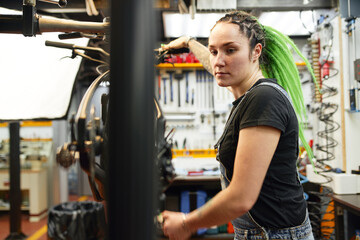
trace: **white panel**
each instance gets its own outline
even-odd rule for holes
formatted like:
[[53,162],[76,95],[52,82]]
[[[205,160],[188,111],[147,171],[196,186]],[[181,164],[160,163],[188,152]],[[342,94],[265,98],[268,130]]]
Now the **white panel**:
[[[309,31],[313,32],[314,30],[313,16],[311,11],[303,11],[301,14],[301,20],[299,11],[287,11],[285,12],[263,12],[259,17],[259,21],[264,25],[272,27],[286,35],[309,35]],[[306,27],[305,29],[304,24]]]
[[191,19],[191,14],[182,14],[176,13],[164,12],[163,15],[164,29],[164,33],[165,37],[172,38],[176,38],[185,35],[197,37],[208,38],[210,33],[210,29],[215,25],[216,21],[224,15],[223,13],[197,13],[194,19]]
[[[360,58],[360,21],[357,19],[355,30],[355,35],[354,35],[356,44],[354,49],[354,41],[353,37],[349,37],[345,32],[347,23],[343,19],[342,23],[343,39],[343,45],[342,49],[344,56],[344,64],[343,62],[344,70],[344,85],[345,107],[348,110],[349,108],[349,89],[351,86],[359,88],[360,84],[354,80],[354,67],[353,62],[355,57]],[[360,165],[359,149],[360,137],[360,112],[354,113],[347,111],[345,113],[345,124],[346,146],[346,169],[347,173],[351,173],[351,170],[358,169]]]
[[[0,61],[0,120],[23,119],[46,118],[50,119],[63,117],[67,111],[75,78],[81,61],[80,57],[73,59],[66,57],[71,55],[71,50],[54,48],[45,46],[45,40],[60,41],[58,38],[58,33],[48,33],[34,37],[25,37],[20,34],[0,34],[1,41],[0,50],[1,54]],[[78,45],[87,46],[88,39],[74,39],[74,40],[61,41]],[[0,9],[0,13],[4,13],[8,14],[4,9]]]
[[[212,28],[219,19],[225,15],[225,13],[196,13],[194,19],[191,19],[191,14],[184,14],[169,12],[163,12],[164,32],[165,37],[170,38],[176,38],[185,35],[204,38],[208,38]],[[260,15],[259,20],[262,24],[272,27],[281,32],[287,35],[309,35],[309,31],[314,32],[314,26],[312,11],[303,11],[301,14],[301,20],[299,11],[292,11],[288,12],[265,12]]]
[[205,10],[222,9],[236,9],[237,3],[237,1],[235,0],[197,0],[197,9],[201,10]]

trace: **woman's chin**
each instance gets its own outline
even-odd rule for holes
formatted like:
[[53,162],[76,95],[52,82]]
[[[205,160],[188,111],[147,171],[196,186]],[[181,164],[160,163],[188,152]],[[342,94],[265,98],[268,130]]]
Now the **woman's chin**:
[[220,87],[228,87],[228,83],[227,85],[226,82],[222,80],[217,80],[217,85]]

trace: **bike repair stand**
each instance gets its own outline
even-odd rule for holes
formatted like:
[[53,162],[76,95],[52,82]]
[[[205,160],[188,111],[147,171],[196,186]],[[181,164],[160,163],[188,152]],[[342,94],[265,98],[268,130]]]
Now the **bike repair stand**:
[[[9,196],[10,206],[10,233],[6,240],[11,240],[26,239],[26,235],[23,234],[21,230],[21,200],[20,177],[20,132],[19,134],[20,125],[18,121],[16,122],[12,122],[9,124],[10,140],[10,192]],[[36,0],[23,0],[23,17],[22,21],[23,25],[23,36],[35,36],[36,32],[36,22],[35,18],[36,10]]]
[[[22,233],[21,228],[21,200],[20,177],[20,132],[19,134],[20,125],[18,121],[9,123],[10,133],[10,195],[9,193],[10,201],[10,233],[6,240],[19,240],[26,239],[26,235]],[[37,25],[38,23],[36,17],[36,0],[23,0],[23,10],[22,19],[23,31],[23,35],[28,37],[35,36],[37,32]],[[46,2],[57,4],[61,7],[66,6],[66,0],[50,0]]]
[[10,140],[10,192],[9,196],[10,206],[10,233],[6,240],[11,240],[26,239],[26,235],[23,234],[21,230],[21,200],[20,177],[20,136],[19,132],[20,126],[19,122],[12,122],[9,124]]

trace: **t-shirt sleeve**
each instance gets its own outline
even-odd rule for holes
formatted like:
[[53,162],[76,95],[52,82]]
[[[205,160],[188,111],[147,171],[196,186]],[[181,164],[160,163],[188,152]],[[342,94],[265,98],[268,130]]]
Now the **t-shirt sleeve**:
[[284,133],[288,122],[289,116],[289,104],[285,101],[288,101],[284,95],[274,88],[270,86],[259,86],[248,93],[243,102],[239,112],[240,116],[239,117],[240,121],[238,126],[240,130],[244,128],[256,126],[270,126],[278,129]]

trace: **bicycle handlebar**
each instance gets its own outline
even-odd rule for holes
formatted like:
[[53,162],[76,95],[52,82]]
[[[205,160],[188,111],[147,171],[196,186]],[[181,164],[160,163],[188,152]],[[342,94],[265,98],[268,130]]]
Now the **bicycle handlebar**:
[[[39,34],[47,32],[72,32],[95,33],[104,33],[108,30],[110,26],[110,22],[91,22],[71,20],[55,18],[48,18],[36,15],[36,33]],[[0,15],[0,33],[23,34],[23,27],[24,23],[22,15]]]
[[55,4],[56,4],[60,7],[62,8],[66,6],[67,4],[67,0],[40,0],[38,1],[45,2]]
[[105,33],[108,28],[109,28],[110,24],[109,22],[88,22],[72,20],[62,19],[55,19],[40,17],[38,17],[39,30],[41,33],[46,32],[72,32],[97,33]]
[[48,41],[49,40],[45,41],[45,45],[48,46],[56,47],[59,48],[74,49],[75,49],[75,44],[64,43],[60,42]]
[[63,48],[72,50],[77,49],[85,50],[97,52],[104,54],[106,56],[110,56],[110,54],[101,48],[95,47],[90,47],[78,46],[74,44],[65,43],[59,42],[57,42],[46,40],[45,43],[46,46],[50,46],[59,48]]

